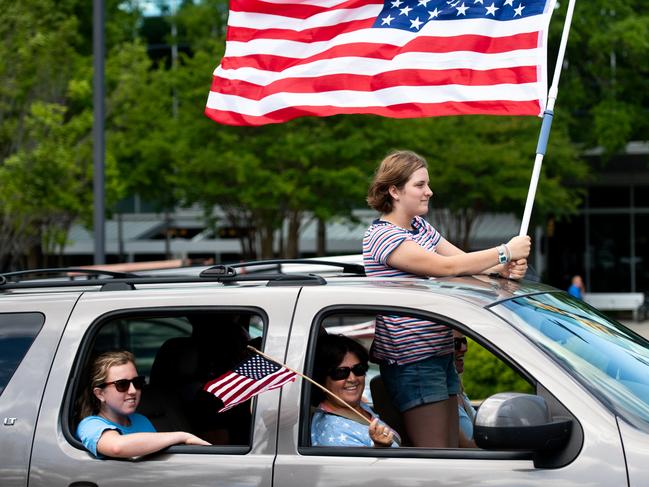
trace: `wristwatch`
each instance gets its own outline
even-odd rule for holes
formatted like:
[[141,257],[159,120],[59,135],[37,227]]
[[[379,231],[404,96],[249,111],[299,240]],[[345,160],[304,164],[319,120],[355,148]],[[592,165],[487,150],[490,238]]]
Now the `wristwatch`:
[[500,245],[497,247],[498,255],[498,260],[500,264],[505,264],[509,261],[507,253],[506,253],[504,245]]

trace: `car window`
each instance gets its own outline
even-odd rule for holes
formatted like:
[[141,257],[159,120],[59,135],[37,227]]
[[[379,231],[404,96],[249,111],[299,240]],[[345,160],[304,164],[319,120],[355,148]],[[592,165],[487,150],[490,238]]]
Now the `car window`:
[[491,309],[512,323],[577,379],[615,413],[620,415],[639,427],[649,429],[649,342],[617,322],[611,320],[590,306],[563,293],[544,293],[506,301]]
[[[146,375],[147,383],[142,390],[141,399],[137,412],[147,417],[158,431],[189,431],[217,446],[251,446],[253,400],[249,400],[221,413],[217,411],[223,407],[221,400],[203,390],[205,384],[234,368],[248,355],[247,344],[262,348],[265,325],[263,318],[254,312],[238,311],[178,312],[171,310],[166,314],[157,313],[150,316],[139,312],[136,316],[125,315],[100,323],[88,343],[87,360],[77,384],[78,396],[89,383],[88,371],[91,361],[103,352],[114,350],[128,350],[134,354],[139,375]],[[72,424],[76,424],[81,420],[77,412]]]
[[[460,353],[456,355],[458,368],[463,366],[463,372],[460,376],[465,402],[458,401],[458,408],[463,407],[465,414],[461,414],[460,422],[464,421],[470,433],[476,412],[483,400],[492,395],[501,392],[520,392],[534,394],[535,388],[525,377],[486,348],[464,333],[460,333],[456,335],[462,344]],[[313,332],[315,345],[309,349],[312,356],[306,362],[312,366],[308,371],[317,379],[317,368],[315,356],[318,341],[325,335],[343,335],[356,341],[372,354],[371,349],[374,338],[376,317],[381,314],[374,310],[366,313],[354,310],[349,312],[341,311],[329,314],[320,321]],[[400,413],[393,405],[382,379],[378,364],[370,358],[369,367],[365,379],[362,401],[369,406],[389,425],[398,432],[403,440],[402,446],[410,446]],[[309,421],[318,409],[318,402],[324,399],[323,393],[318,392],[316,386],[307,386],[310,390],[304,404],[309,411],[302,416],[309,418],[303,426],[303,431],[310,431]],[[301,446],[311,446],[311,440],[308,434],[301,434]],[[389,313],[397,319],[411,319],[407,317],[402,317]]]
[[1,395],[44,324],[45,316],[40,313],[0,313],[0,395]]

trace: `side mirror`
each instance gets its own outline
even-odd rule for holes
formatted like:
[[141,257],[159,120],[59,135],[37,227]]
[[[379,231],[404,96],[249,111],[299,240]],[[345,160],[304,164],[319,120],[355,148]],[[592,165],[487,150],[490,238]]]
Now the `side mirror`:
[[496,394],[486,399],[481,405],[476,415],[474,429],[474,438],[478,447],[490,450],[521,450],[544,451],[563,448],[569,438],[572,427],[572,421],[565,418],[553,420],[546,402],[542,397],[528,394],[508,392]]

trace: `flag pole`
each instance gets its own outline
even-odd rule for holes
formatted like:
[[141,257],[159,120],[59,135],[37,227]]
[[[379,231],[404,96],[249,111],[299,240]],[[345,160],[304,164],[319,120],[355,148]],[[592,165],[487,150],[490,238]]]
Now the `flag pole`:
[[555,103],[558,93],[558,86],[571,24],[574,10],[575,0],[569,0],[559,49],[551,86],[548,93],[548,98],[544,112],[543,119],[536,150],[536,156],[526,202],[519,235],[523,236],[527,234],[536,192],[541,170],[542,163],[546,150],[554,114],[553,112]]
[[307,376],[295,370],[267,355],[261,352],[248,344],[247,348],[252,351],[273,362],[285,368],[298,375],[320,389],[327,394],[333,397],[338,401],[343,404],[359,417],[363,419],[364,422],[371,424],[371,421],[369,420],[349,404],[341,398],[318,383]]

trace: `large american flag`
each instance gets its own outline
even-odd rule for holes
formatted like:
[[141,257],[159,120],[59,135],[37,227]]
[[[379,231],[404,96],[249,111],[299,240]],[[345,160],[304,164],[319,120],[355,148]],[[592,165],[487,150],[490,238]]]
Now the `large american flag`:
[[227,410],[263,392],[281,387],[289,382],[293,382],[296,378],[296,373],[255,353],[242,362],[232,370],[207,383],[203,389],[221,399],[224,405],[219,412]]
[[542,115],[547,95],[547,29],[556,0],[310,0],[231,0],[225,54],[214,73],[205,113],[217,122],[235,125],[258,125],[283,122],[304,115],[325,116],[347,113],[365,113],[400,118],[465,114]]

